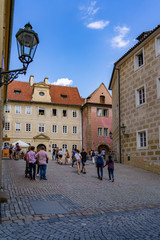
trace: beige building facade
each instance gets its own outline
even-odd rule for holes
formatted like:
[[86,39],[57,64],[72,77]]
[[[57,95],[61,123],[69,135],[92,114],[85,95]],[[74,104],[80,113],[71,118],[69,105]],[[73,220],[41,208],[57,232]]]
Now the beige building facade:
[[8,89],[8,99],[4,109],[5,118],[4,135],[10,139],[9,144],[21,140],[38,148],[41,144],[45,145],[50,158],[51,159],[53,147],[59,147],[65,152],[67,148],[71,152],[72,148],[82,149],[82,124],[81,107],[82,101],[77,88],[58,86],[48,84],[48,80],[46,77],[43,82],[33,84],[33,76],[31,76],[29,83],[15,81],[11,83]]
[[113,127],[113,148],[117,155],[119,162],[130,164],[139,167],[158,173],[160,173],[160,24],[152,31],[144,32],[137,38],[138,41],[136,45],[132,48],[115,63],[109,87],[112,92]]

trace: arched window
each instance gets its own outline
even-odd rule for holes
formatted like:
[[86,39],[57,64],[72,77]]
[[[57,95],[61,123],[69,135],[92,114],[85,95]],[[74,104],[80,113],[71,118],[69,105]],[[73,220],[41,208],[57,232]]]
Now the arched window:
[[105,96],[102,96],[101,94],[100,99],[100,103],[104,104],[105,102]]

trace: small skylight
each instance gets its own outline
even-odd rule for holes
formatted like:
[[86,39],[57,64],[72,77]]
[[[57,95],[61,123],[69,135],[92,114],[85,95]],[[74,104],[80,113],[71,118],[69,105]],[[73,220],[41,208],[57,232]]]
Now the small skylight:
[[20,94],[21,92],[21,90],[14,90],[15,95],[16,94]]
[[66,99],[67,97],[67,95],[65,95],[61,94],[61,98],[63,99]]

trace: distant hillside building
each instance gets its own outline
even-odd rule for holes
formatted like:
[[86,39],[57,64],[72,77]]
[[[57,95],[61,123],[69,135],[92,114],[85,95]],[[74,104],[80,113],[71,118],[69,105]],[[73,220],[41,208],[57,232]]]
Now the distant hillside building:
[[110,94],[103,83],[89,96],[89,97],[85,99],[85,102],[83,106],[83,112],[82,110],[83,118],[83,146],[86,151],[88,151],[92,149],[95,150],[100,150],[104,149],[107,153],[113,150],[112,143],[112,98]]
[[137,38],[138,43],[134,46],[115,63],[109,87],[112,91],[113,117],[113,146],[114,150],[117,154],[119,161],[123,163],[127,163],[136,166],[155,172],[160,173],[160,24],[156,28],[151,31],[144,32]]

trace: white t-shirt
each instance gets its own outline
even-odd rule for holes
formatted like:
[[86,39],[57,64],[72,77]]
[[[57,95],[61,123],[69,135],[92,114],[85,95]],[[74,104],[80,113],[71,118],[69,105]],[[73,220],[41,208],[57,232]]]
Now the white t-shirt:
[[75,156],[77,162],[80,162],[81,160],[81,154],[80,153],[76,153]]

